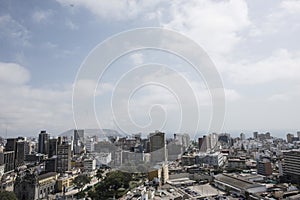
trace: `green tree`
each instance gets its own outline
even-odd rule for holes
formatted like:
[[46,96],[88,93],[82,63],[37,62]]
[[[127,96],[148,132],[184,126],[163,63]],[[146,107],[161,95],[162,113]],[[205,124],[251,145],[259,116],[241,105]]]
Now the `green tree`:
[[82,191],[83,187],[87,184],[91,182],[91,178],[85,175],[78,175],[74,180],[74,182],[73,182],[77,188],[79,188],[80,191]]
[[5,191],[0,191],[0,199],[3,200],[17,200],[17,199],[14,193],[13,192]]
[[96,178],[97,176],[98,181],[103,178],[103,173],[105,172],[101,169],[98,169],[96,173]]

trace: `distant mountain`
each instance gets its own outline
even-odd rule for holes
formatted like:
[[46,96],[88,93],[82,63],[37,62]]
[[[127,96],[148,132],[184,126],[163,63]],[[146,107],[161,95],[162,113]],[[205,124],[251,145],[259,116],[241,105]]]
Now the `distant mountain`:
[[[116,137],[120,137],[124,136],[117,131],[112,129],[84,129],[84,132],[85,136],[93,136],[95,135],[99,137],[100,138],[106,138],[110,136]],[[72,129],[67,131],[66,131],[60,134],[59,136],[65,136],[69,137],[73,136],[74,132],[74,129]]]

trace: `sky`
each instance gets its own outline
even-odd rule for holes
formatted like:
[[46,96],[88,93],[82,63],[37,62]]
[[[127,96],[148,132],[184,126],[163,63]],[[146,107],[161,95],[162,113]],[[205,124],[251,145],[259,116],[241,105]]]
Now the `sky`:
[[[145,49],[129,53],[113,62],[98,83],[93,80],[78,81],[76,77],[80,71],[80,67],[97,46],[109,38],[128,30],[147,27],[158,27],[175,31],[191,39],[201,47],[211,60],[221,77],[224,89],[226,110],[223,126],[220,132],[242,132],[282,130],[276,133],[284,135],[288,131],[294,133],[300,129],[300,36],[300,1],[296,0],[251,0],[247,1],[239,0],[182,0],[170,1],[156,0],[148,1],[60,0],[26,0],[0,0],[0,132],[0,136],[37,135],[39,131],[45,129],[55,135],[73,128],[111,128],[128,133],[147,132],[158,130],[169,132],[207,133],[212,117],[212,107],[211,94],[204,78],[195,73],[192,67],[178,56],[167,52]],[[75,85],[80,97],[88,97],[93,91],[94,109],[92,114],[88,111],[74,112],[74,101],[82,105],[89,105],[90,99],[77,97],[72,99]],[[133,94],[128,95],[129,88],[137,87],[135,83],[140,83]],[[197,128],[192,127],[195,121],[200,122]],[[182,124],[182,116],[189,121]],[[164,85],[154,84],[162,80]],[[80,121],[74,121],[77,116]],[[182,108],[187,114],[183,115]],[[102,63],[100,58],[96,62]],[[184,88],[186,82],[188,87]]]

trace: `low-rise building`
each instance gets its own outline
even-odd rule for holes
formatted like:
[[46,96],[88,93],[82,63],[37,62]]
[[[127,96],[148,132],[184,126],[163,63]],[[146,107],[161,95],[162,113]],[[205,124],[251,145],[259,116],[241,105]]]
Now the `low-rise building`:
[[14,186],[14,192],[16,195],[18,199],[35,200],[41,199],[45,199],[47,198],[49,194],[51,194],[55,192],[55,186],[57,178],[57,173],[55,172],[50,172],[45,174],[39,175],[35,173],[28,171],[26,171],[26,172],[17,176]]

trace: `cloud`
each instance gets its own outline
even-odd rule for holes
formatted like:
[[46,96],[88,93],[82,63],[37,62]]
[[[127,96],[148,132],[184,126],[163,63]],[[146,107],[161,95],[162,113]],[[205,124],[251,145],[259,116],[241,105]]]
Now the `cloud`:
[[44,22],[50,18],[53,14],[53,11],[51,10],[38,10],[36,11],[32,14],[32,18],[34,22],[39,23]]
[[286,1],[282,1],[280,4],[281,7],[285,10],[292,14],[299,14],[300,10],[300,1],[296,0],[284,0]]
[[144,60],[143,58],[143,54],[141,53],[136,53],[131,55],[130,54],[130,58],[134,64],[134,65],[138,65],[143,64]]
[[12,63],[6,63],[0,62],[0,83],[4,85],[10,84],[14,84],[18,85],[27,83],[28,82],[30,78],[30,74],[28,70],[22,66],[18,65],[20,64]]
[[225,1],[214,1],[195,0],[191,1],[180,1],[173,3],[170,9],[170,17],[160,22],[165,27],[177,30],[186,34],[196,41],[209,52],[224,53],[229,53],[242,38],[239,36],[239,32],[251,25],[250,21],[248,18],[248,8],[245,1],[237,1],[233,0]]
[[0,40],[6,41],[7,40],[12,44],[16,46],[30,46],[30,42],[29,40],[31,36],[30,31],[24,26],[17,21],[13,19],[10,15],[4,15],[0,16]]
[[61,89],[44,89],[33,87],[29,85],[30,73],[25,67],[15,63],[6,63],[0,62],[0,88],[1,92],[0,97],[0,105],[1,109],[0,118],[0,129],[3,130],[7,128],[10,135],[36,135],[40,129],[47,129],[57,134],[69,128],[74,127],[72,117],[71,96],[72,92],[71,87],[61,87]]
[[66,20],[65,25],[66,23],[66,26],[72,30],[78,30],[79,28],[79,26],[74,23],[70,20]]
[[[83,1],[73,0],[57,0],[60,4],[66,6],[70,7],[71,4],[74,8],[81,7],[86,9],[95,15],[102,19],[115,20],[121,21],[135,18],[138,16],[145,15],[150,11],[155,11],[155,9],[162,0],[144,1],[140,1],[136,0],[130,1],[116,1],[94,0],[87,0]],[[152,12],[149,13],[153,14]]]
[[276,50],[272,55],[261,60],[252,62],[246,61],[234,64],[229,69],[227,72],[230,80],[237,84],[259,84],[266,83],[274,81],[298,81],[300,74],[300,57],[299,59],[300,53],[298,52],[291,52],[285,49]]

